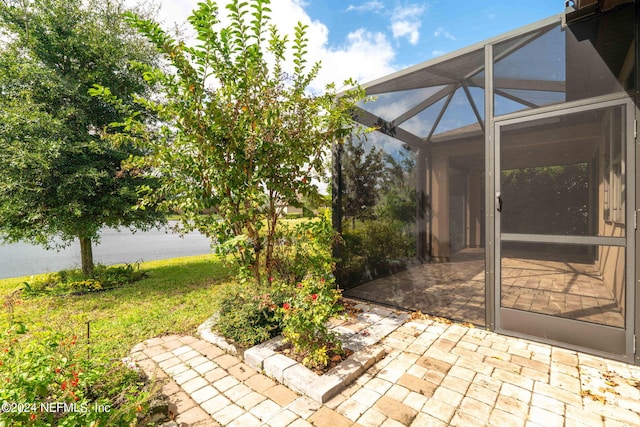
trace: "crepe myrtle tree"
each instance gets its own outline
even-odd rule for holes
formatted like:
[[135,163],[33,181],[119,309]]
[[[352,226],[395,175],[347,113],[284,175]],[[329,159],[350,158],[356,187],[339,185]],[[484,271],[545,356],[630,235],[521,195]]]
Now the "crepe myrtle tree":
[[[308,66],[306,26],[298,22],[291,40],[270,23],[268,0],[232,1],[227,4],[228,24],[223,25],[219,17],[221,10],[215,1],[200,2],[188,20],[198,39],[193,47],[172,38],[155,23],[132,14],[127,15],[128,22],[148,38],[165,57],[171,71],[140,64],[140,73],[158,90],[155,97],[139,97],[137,101],[147,114],[131,111],[126,120],[114,125],[118,130],[112,137],[122,144],[133,143],[149,155],[136,158],[130,165],[137,168],[152,166],[154,175],[160,177],[161,189],[147,195],[149,203],[160,203],[180,213],[184,228],[199,230],[214,240],[218,248],[232,252],[257,284],[272,273],[278,221],[287,205],[300,206],[303,200],[312,200],[318,196],[317,180],[326,172],[325,162],[333,142],[341,141],[352,133],[351,111],[355,103],[363,97],[363,91],[351,81],[344,82],[348,88],[338,98],[335,84],[330,84],[322,94],[311,93],[308,88],[320,69],[319,63]],[[120,108],[124,107],[109,87],[97,87],[93,92]],[[149,116],[156,120],[149,126]],[[210,211],[214,215],[200,215]]]
[[102,100],[89,95],[88,90],[96,83],[110,86],[124,104],[131,104],[132,94],[142,95],[149,87],[138,73],[129,67],[129,60],[150,64],[160,58],[155,49],[123,20],[123,1],[71,0],[0,0],[0,139],[0,239],[11,242],[23,240],[49,247],[63,247],[77,239],[80,243],[83,273],[91,276],[93,269],[92,242],[99,238],[98,231],[105,226],[115,227],[148,228],[163,221],[163,214],[150,205],[143,209],[134,209],[141,195],[155,187],[155,180],[142,174],[140,170],[124,170],[120,164],[133,155],[141,155],[140,149],[130,144],[116,147],[100,137],[101,130],[111,122],[123,119],[120,112]]

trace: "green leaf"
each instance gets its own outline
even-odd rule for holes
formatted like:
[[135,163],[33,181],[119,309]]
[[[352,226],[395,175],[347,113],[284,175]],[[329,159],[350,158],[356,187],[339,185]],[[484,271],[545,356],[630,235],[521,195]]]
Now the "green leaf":
[[131,155],[141,153],[132,139],[118,143],[106,138],[112,123],[140,122],[140,108],[136,103],[136,95],[150,95],[151,89],[132,64],[145,64],[149,67],[160,63],[156,50],[126,23],[152,29],[159,36],[158,29],[129,12],[122,18],[123,2],[40,0],[30,4],[29,15],[15,1],[0,4],[0,28],[11,35],[0,48],[0,121],[0,151],[9,155],[0,155],[0,165],[4,172],[0,177],[0,234],[10,241],[25,240],[48,247],[67,245],[79,236],[94,238],[102,226],[140,226],[162,222],[163,215],[154,209],[147,209],[145,216],[130,209],[138,203],[134,188],[140,184],[155,185],[157,178],[127,175],[121,178],[121,162]]
[[[133,24],[162,54],[169,68],[137,66],[133,68],[158,92],[140,95],[120,127],[110,130],[109,140],[134,144],[160,184],[156,189],[137,192],[145,199],[139,206],[160,202],[164,209],[179,212],[184,226],[200,230],[215,240],[218,249],[232,254],[253,274],[257,285],[265,273],[270,276],[276,262],[277,231],[285,205],[305,206],[310,213],[319,192],[312,179],[326,175],[326,156],[333,141],[342,138],[352,130],[351,109],[364,93],[358,88],[348,92],[336,103],[335,91],[319,96],[309,95],[307,88],[319,72],[320,64],[308,65],[307,26],[297,23],[293,45],[289,46],[287,36],[281,36],[270,18],[267,0],[233,1],[226,4],[230,20],[225,24],[218,22],[216,4],[213,0],[200,3],[189,19],[199,43],[191,48],[171,40],[152,22],[134,19]],[[119,108],[119,100],[104,91],[95,93],[115,108]],[[330,262],[319,263],[324,268],[330,269]],[[216,215],[201,215],[212,211]]]

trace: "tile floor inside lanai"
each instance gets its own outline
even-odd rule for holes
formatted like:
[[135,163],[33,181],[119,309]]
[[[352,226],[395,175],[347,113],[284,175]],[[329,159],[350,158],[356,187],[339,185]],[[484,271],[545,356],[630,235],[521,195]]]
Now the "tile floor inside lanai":
[[[521,257],[502,258],[502,306],[618,327],[624,327],[624,315],[618,303],[593,264],[565,261],[552,261]],[[418,265],[396,274],[375,280],[344,292],[347,296],[466,322],[483,325],[485,321],[485,295],[484,256],[483,252],[463,253],[451,262]]]

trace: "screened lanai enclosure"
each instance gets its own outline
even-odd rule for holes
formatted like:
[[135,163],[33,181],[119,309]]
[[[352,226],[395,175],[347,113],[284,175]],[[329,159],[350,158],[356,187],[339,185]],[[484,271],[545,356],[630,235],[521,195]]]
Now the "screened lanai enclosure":
[[361,104],[353,117],[368,132],[334,147],[334,223],[344,240],[336,252],[339,259],[338,281],[347,296],[470,323],[507,334],[531,338],[632,362],[636,360],[635,335],[638,327],[637,256],[637,220],[636,125],[638,86],[638,24],[640,17],[636,1],[569,2],[566,13],[363,85],[371,99]]

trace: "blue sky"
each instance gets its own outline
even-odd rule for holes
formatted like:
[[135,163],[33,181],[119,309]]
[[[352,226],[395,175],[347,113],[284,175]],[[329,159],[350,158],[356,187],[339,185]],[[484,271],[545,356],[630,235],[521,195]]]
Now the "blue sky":
[[304,9],[313,19],[317,19],[329,28],[329,44],[336,47],[342,45],[348,34],[364,28],[371,32],[382,32],[389,39],[396,54],[396,66],[411,66],[442,54],[450,52],[562,12],[564,8],[564,0],[539,0],[533,1],[517,0],[439,0],[412,2],[393,0],[353,0],[346,2],[339,0],[307,0]]
[[[486,39],[560,13],[564,10],[564,0],[431,0],[425,1],[391,0],[271,0],[272,19],[283,33],[289,32],[299,20],[309,26],[309,59],[321,60],[323,67],[315,88],[319,90],[328,82],[339,83],[349,77],[357,79],[362,84],[399,70],[476,43]],[[169,24],[183,22],[197,4],[197,0],[161,0],[160,19]]]

